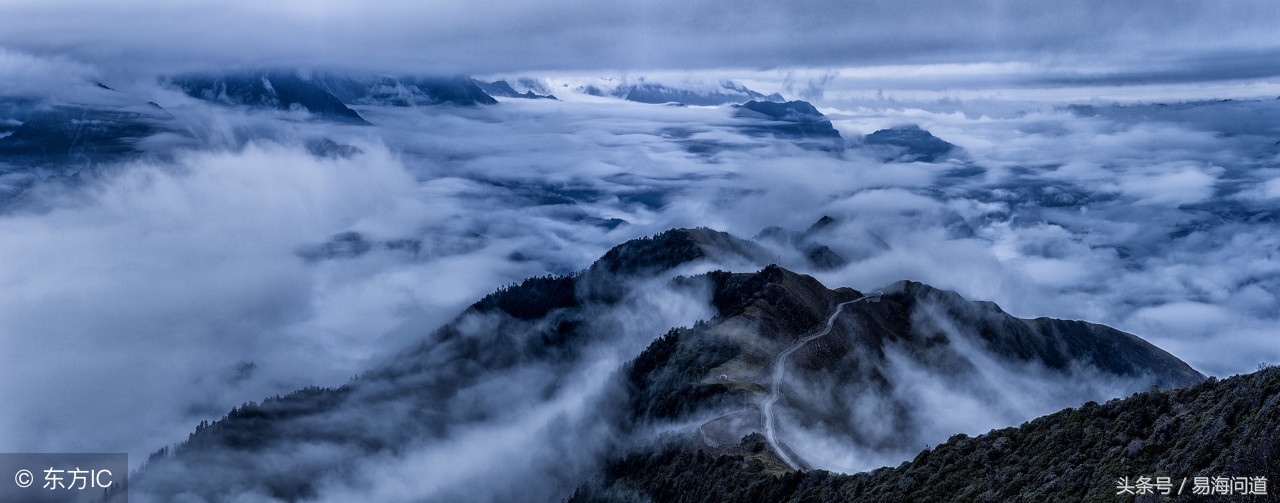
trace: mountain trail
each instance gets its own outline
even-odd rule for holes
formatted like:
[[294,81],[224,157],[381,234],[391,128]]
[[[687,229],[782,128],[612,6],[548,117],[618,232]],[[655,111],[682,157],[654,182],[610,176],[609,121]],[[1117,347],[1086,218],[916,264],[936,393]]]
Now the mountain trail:
[[781,395],[781,384],[784,377],[786,358],[808,342],[826,335],[832,330],[834,321],[841,312],[845,306],[867,299],[868,295],[838,304],[833,312],[828,318],[824,330],[802,338],[797,342],[776,356],[774,362],[770,394],[762,403],[761,409],[764,416],[766,438],[780,459],[789,467],[794,470],[798,470],[802,468],[784,449],[776,434],[773,406]]

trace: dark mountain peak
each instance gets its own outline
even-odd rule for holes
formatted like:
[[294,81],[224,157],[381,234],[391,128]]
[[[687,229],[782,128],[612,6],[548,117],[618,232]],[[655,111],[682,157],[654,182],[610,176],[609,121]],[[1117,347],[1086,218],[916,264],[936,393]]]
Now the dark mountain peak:
[[768,253],[756,243],[740,239],[727,233],[705,228],[682,229],[671,230],[649,237],[634,239],[611,249],[584,272],[578,284],[580,297],[608,301],[616,299],[624,293],[626,283],[636,278],[647,278],[704,258],[720,263],[740,263],[757,264],[764,263]]
[[448,104],[468,106],[497,104],[496,100],[477,85],[474,80],[464,76],[454,76],[452,77],[423,77],[404,79],[408,83],[416,87],[437,104]]
[[1138,337],[1106,326],[1080,321],[1048,318],[1022,319],[1010,315],[993,302],[968,300],[953,291],[940,289],[915,281],[900,281],[886,287],[876,309],[889,309],[914,315],[905,326],[882,325],[888,330],[901,336],[912,332],[927,337],[947,334],[948,327],[963,327],[962,331],[980,343],[985,350],[1009,361],[1032,361],[1054,370],[1074,373],[1085,367],[1091,367],[1111,375],[1148,379],[1150,383],[1165,388],[1189,385],[1202,381],[1204,376],[1174,356]]
[[333,94],[347,104],[409,107],[443,105],[469,106],[496,104],[496,100],[477,85],[477,81],[465,76],[356,77],[341,75],[317,75],[309,81]]
[[324,89],[291,73],[281,72],[258,72],[223,76],[205,75],[188,75],[171,78],[170,82],[188,95],[200,99],[228,105],[281,110],[287,110],[300,107],[321,118],[332,121],[365,125],[369,124],[359,114],[345,105],[343,101]]
[[535,93],[531,90],[521,93],[517,92],[509,83],[504,80],[500,80],[489,83],[473,79],[474,83],[487,94],[494,97],[503,97],[533,99],[556,99],[554,95],[540,95]]
[[845,258],[824,244],[817,241],[818,235],[836,223],[835,219],[828,216],[824,216],[802,232],[775,226],[764,229],[754,238],[759,241],[771,241],[780,245],[793,248],[801,252],[810,266],[819,270],[829,270],[839,268],[849,264]]
[[782,95],[776,92],[768,95],[764,95],[748,88],[746,86],[732,81],[727,80],[721,82],[721,87],[725,89],[738,92],[759,101],[784,102],[786,101]]
[[281,107],[287,108],[299,105],[316,115],[339,122],[364,125],[370,124],[356,112],[348,107],[333,95],[293,74],[276,73],[266,77],[263,82],[268,85],[279,101]]
[[741,118],[769,121],[763,124],[754,124],[743,127],[750,134],[761,136],[768,135],[794,140],[803,147],[819,150],[839,151],[844,149],[844,139],[827,118],[810,103],[803,101],[792,101],[783,103],[751,100],[741,105],[735,105],[738,111],[736,115]]
[[840,268],[848,264],[848,261],[838,253],[825,245],[815,244],[802,251],[804,251],[808,262],[815,268],[821,270],[831,270]]
[[363,153],[363,149],[352,145],[340,144],[328,138],[315,138],[305,142],[306,148],[312,155],[334,159],[341,158],[350,158],[356,155]]
[[587,273],[598,271],[632,276],[647,275],[674,268],[682,264],[706,257],[752,261],[768,255],[758,245],[723,232],[705,228],[681,228],[669,230],[649,237],[635,239],[614,247],[591,266]]
[[713,286],[712,304],[717,308],[719,318],[728,318],[745,314],[776,328],[781,328],[783,333],[802,334],[822,320],[834,304],[862,296],[855,290],[844,288],[837,291],[828,289],[812,276],[797,273],[775,265],[770,265],[755,273],[733,273],[715,270],[707,275]]
[[[255,454],[298,443],[327,445],[340,452],[362,456],[412,440],[442,435],[454,418],[478,414],[473,396],[460,391],[513,369],[564,365],[579,357],[583,347],[618,337],[616,324],[606,315],[611,304],[626,293],[630,279],[649,277],[694,260],[752,252],[752,244],[712,229],[675,229],[618,245],[581,275],[535,277],[506,286],[481,299],[455,319],[396,357],[338,389],[315,389],[236,408],[219,421],[199,427],[188,442],[178,447],[174,457],[157,460],[137,481],[145,490],[163,493],[169,489],[146,483],[189,476],[181,467],[218,467],[283,500],[315,496],[314,476],[342,467],[340,459],[295,466],[299,474],[274,483],[259,477]],[[365,252],[374,244],[356,233],[344,233],[333,237],[335,251],[356,254]],[[377,416],[392,428],[352,429],[343,418],[353,411]],[[222,489],[215,485],[192,481],[191,491],[205,495]],[[564,384],[556,377],[547,393]],[[596,287],[595,293],[582,294],[585,285]],[[609,287],[608,295],[598,295],[602,285]]]
[[[666,282],[674,291],[708,293],[716,315],[691,327],[669,329],[610,377],[588,420],[613,436],[611,446],[631,445],[654,424],[695,424],[704,461],[722,454],[747,456],[756,473],[786,471],[791,456],[808,466],[799,448],[785,442],[798,428],[816,432],[830,443],[878,452],[915,452],[924,443],[918,435],[930,418],[945,417],[953,399],[966,406],[998,409],[1032,391],[1077,386],[1083,381],[1132,376],[1146,389],[1148,382],[1197,382],[1200,377],[1185,364],[1130,335],[1087,323],[1016,319],[990,303],[970,302],[956,293],[911,281],[897,282],[873,297],[849,288],[830,289],[812,277],[772,265],[747,273],[716,271]],[[512,408],[549,399],[574,384],[572,368],[600,354],[591,350],[621,342],[636,314],[625,300],[635,279],[656,277],[693,260],[749,260],[758,252],[752,243],[709,228],[671,230],[617,245],[580,275],[535,277],[497,290],[416,345],[337,389],[314,388],[236,408],[219,421],[201,424],[173,456],[159,456],[131,480],[131,488],[163,500],[179,491],[212,499],[228,490],[211,472],[237,481],[235,490],[287,500],[318,499],[324,480],[349,471],[354,463],[410,445],[448,438],[458,424],[479,424],[509,416]],[[334,237],[344,249],[358,250],[368,242],[355,234]],[[779,427],[760,439],[766,400]],[[1017,378],[986,382],[986,372],[998,367]],[[300,458],[265,455],[304,448],[315,454]],[[920,391],[920,382],[934,382],[946,389]],[[930,404],[940,392],[947,402]]]
[[[763,100],[782,101],[782,97],[776,93],[767,96],[731,81],[723,81],[718,88],[701,89],[676,87],[650,82],[641,82],[636,84],[620,86],[614,92],[615,96],[631,101],[653,104],[674,103],[699,106],[715,106],[736,103],[746,100]],[[592,89],[586,89],[589,95]]]
[[889,158],[901,160],[907,162],[919,161],[924,162],[935,162],[945,157],[955,149],[955,145],[938,138],[927,131],[914,124],[879,130],[864,137],[863,142],[867,145],[892,147],[893,151]]
[[[530,91],[546,95],[551,95],[551,90],[546,82],[540,79],[528,77],[520,77],[516,79],[517,84]],[[567,87],[566,83],[563,87]]]
[[500,310],[518,318],[526,320],[541,318],[554,309],[579,306],[584,302],[613,302],[626,293],[628,281],[652,277],[701,259],[729,261],[759,262],[767,253],[754,243],[737,238],[729,234],[705,228],[678,228],[650,236],[634,239],[613,247],[581,274],[570,276],[550,276],[529,278],[518,284],[509,285],[486,297],[471,307],[485,313]]
[[[949,305],[957,305],[968,303],[961,295],[953,291],[936,288],[930,285],[921,282],[910,280],[900,280],[886,286],[884,290],[886,298],[900,298],[905,302],[915,302],[928,301],[939,302]],[[985,304],[996,305],[989,302]]]
[[41,110],[28,117],[8,135],[0,138],[0,153],[8,162],[31,165],[43,165],[62,170],[74,170],[89,164],[118,159],[141,153],[136,146],[141,139],[171,129],[169,113],[151,106],[140,104],[136,106],[112,107],[95,107],[76,105],[61,105]]
[[768,101],[758,101],[752,100],[738,106],[744,109],[753,111],[772,119],[790,122],[810,122],[827,120],[825,115],[821,114],[811,103],[799,100],[781,103]]
[[[829,289],[813,278],[772,265],[754,273],[709,272],[717,318],[681,334],[671,354],[717,354],[697,367],[656,368],[646,377],[631,376],[633,409],[650,411],[657,407],[676,416],[645,416],[678,420],[705,419],[695,441],[715,454],[732,452],[737,439],[760,429],[759,413],[749,408],[752,403],[764,406],[766,396],[786,396],[775,412],[818,436],[874,457],[902,455],[936,439],[927,436],[932,418],[944,416],[946,404],[928,391],[919,396],[916,380],[940,380],[959,403],[982,403],[994,409],[1009,409],[1010,399],[1043,388],[1055,390],[1043,399],[1065,406],[1105,397],[1113,385],[1135,390],[1196,384],[1204,379],[1182,361],[1131,335],[1098,325],[1062,320],[1021,320],[1006,313],[993,303],[968,301],[956,293],[913,281],[900,281],[869,297],[849,288]],[[851,419],[849,412],[876,403],[875,425]],[[678,408],[654,396],[686,396],[690,403]],[[779,355],[787,354],[785,381],[778,381]],[[808,466],[799,453],[787,447],[788,455]],[[1022,421],[1027,417],[1014,414],[1009,421]]]
[[47,183],[58,184],[83,180],[103,166],[139,158],[156,149],[147,140],[163,133],[179,137],[188,135],[187,131],[174,121],[174,116],[156,105],[119,92],[96,86],[83,96],[88,103],[68,102],[50,102],[32,97],[0,97],[0,212],[31,202],[25,196],[33,188]]
[[1184,386],[1204,380],[1205,376],[1172,355],[1138,336],[1103,325],[1077,320],[1063,320],[1043,317],[1030,320],[1020,320],[1046,340],[1043,359],[1051,362],[1056,354],[1068,355],[1076,360],[1088,362],[1099,368],[1117,375],[1133,377],[1145,376],[1149,378],[1152,385],[1164,389]]
[[811,234],[825,229],[837,223],[836,219],[832,217],[824,215],[806,230],[804,234]]
[[472,79],[475,84],[491,96],[496,97],[500,96],[505,97],[519,97],[520,95],[515,89],[511,87],[509,83],[504,80],[500,80],[492,82],[486,82],[476,79]]
[[769,239],[777,241],[798,242],[806,240],[836,224],[837,220],[829,216],[823,216],[812,224],[805,231],[797,231],[777,226],[773,226],[765,228],[757,235],[755,239]]
[[745,434],[738,431],[744,424],[757,425],[759,421],[750,410],[753,394],[767,378],[762,370],[772,355],[822,323],[833,301],[855,298],[859,294],[852,290],[829,291],[814,278],[771,265],[752,273],[711,272],[704,275],[676,278],[674,285],[710,284],[716,317],[708,322],[699,322],[691,328],[673,329],[653,342],[647,349],[625,367],[622,372],[630,414],[623,422],[624,427],[656,420],[684,421],[693,417],[715,416],[727,409],[740,411],[722,417],[728,425],[716,426],[727,428],[735,440]]

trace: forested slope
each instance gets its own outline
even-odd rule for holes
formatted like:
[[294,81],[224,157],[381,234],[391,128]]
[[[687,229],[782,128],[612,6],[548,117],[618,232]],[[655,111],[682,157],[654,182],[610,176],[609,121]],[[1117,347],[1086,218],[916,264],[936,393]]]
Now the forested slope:
[[[813,471],[790,472],[781,476],[770,475],[760,461],[737,456],[711,456],[678,440],[612,461],[596,479],[578,489],[571,501],[575,503],[630,501],[734,502],[919,501],[1198,501],[1207,497],[1196,493],[1197,477],[1207,477],[1212,501],[1272,501],[1277,499],[1271,486],[1280,470],[1280,367],[1268,367],[1253,373],[1177,389],[1146,392],[1100,404],[1092,403],[1044,416],[1015,427],[1000,429],[975,437],[959,434],[897,467],[850,475]],[[1234,484],[1230,495],[1214,491],[1215,478],[1231,478],[1233,483],[1246,478],[1248,485]],[[763,441],[757,436],[743,439],[746,450]],[[1160,477],[1169,477],[1168,495],[1161,495]],[[1152,486],[1148,495],[1139,483],[1144,476]],[[1262,482],[1268,494],[1257,494]]]

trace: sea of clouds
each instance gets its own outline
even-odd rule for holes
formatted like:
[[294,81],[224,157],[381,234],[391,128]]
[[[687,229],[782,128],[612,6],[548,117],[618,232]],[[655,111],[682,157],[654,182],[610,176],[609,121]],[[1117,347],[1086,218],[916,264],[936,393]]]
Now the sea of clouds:
[[[500,286],[531,276],[579,272],[615,244],[675,227],[705,226],[750,238],[771,225],[802,231],[824,214],[837,220],[821,239],[850,263],[835,270],[804,270],[828,285],[869,290],[906,278],[997,303],[1015,316],[1083,319],[1138,334],[1209,375],[1227,376],[1280,360],[1274,332],[1280,317],[1280,237],[1274,231],[1280,212],[1280,103],[1254,85],[1153,90],[1160,100],[1066,99],[1044,89],[1012,98],[851,92],[830,72],[810,77],[762,71],[751,82],[763,92],[803,93],[828,116],[849,145],[842,153],[804,149],[788,139],[755,136],[732,108],[649,105],[578,94],[581,77],[544,77],[542,83],[563,101],[506,99],[489,107],[355,107],[373,126],[335,125],[309,119],[305,113],[225,108],[191,99],[145,78],[110,84],[131,101],[154,101],[174,116],[175,132],[143,141],[141,158],[83,169],[74,177],[43,176],[0,214],[0,400],[0,451],[129,451],[135,466],[150,451],[185,439],[195,423],[221,417],[233,406],[310,385],[336,386],[392,357]],[[62,60],[0,51],[0,65],[22,95],[59,104],[102,103],[96,69]],[[878,129],[915,123],[959,148],[938,163],[900,162],[861,145],[861,137]],[[561,419],[585,425],[581,402],[601,389],[582,383],[531,409],[542,431]],[[491,433],[517,435],[506,447],[523,445],[523,423],[506,416],[439,443],[454,452]],[[468,481],[480,476],[426,448],[418,461],[453,467]],[[687,324],[708,311],[698,306],[663,314],[663,323]],[[612,370],[585,364],[565,371],[594,382]],[[321,156],[307,146],[326,140],[357,149]],[[500,450],[477,451],[479,468],[507,454]],[[456,487],[406,488],[455,496]],[[401,459],[387,459],[387,470],[416,466]]]

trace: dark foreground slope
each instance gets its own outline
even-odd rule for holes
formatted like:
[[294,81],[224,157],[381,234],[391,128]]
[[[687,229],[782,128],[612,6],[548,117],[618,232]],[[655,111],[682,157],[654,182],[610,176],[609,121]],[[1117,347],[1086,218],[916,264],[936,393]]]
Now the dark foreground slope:
[[[820,471],[789,472],[780,476],[768,473],[764,463],[738,455],[715,456],[676,441],[609,462],[598,478],[578,489],[571,501],[576,503],[638,501],[730,502],[1027,501],[1274,501],[1276,491],[1271,487],[1280,472],[1280,367],[1218,381],[1214,379],[1190,387],[1142,393],[1100,405],[1092,402],[1032,420],[1018,427],[1000,429],[975,437],[959,434],[895,468],[884,468],[868,473],[844,475]],[[1268,477],[1267,495],[1242,495],[1239,489],[1232,495],[1194,495],[1197,477],[1248,478],[1251,492],[1258,489],[1256,477]],[[1170,478],[1169,494],[1116,494],[1125,490],[1124,477],[1132,487],[1143,476],[1154,485],[1160,476]],[[759,436],[743,439],[743,450],[761,449]]]

